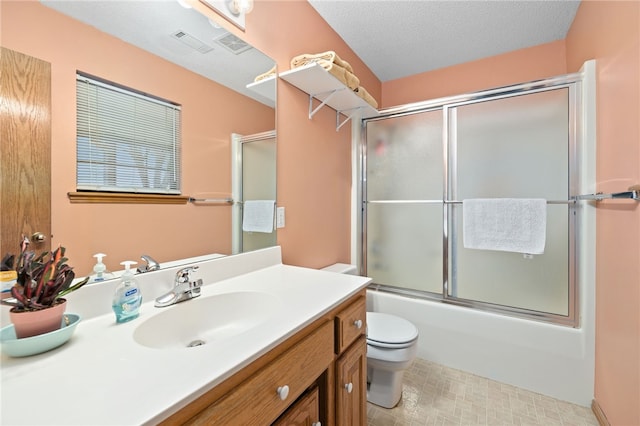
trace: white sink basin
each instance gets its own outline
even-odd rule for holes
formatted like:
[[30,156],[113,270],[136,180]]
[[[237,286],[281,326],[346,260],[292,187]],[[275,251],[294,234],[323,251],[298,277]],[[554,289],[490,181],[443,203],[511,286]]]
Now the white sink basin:
[[227,339],[242,334],[263,323],[275,314],[283,305],[282,301],[274,295],[258,292],[233,292],[204,297],[200,297],[182,302],[167,308],[154,308],[166,310],[146,320],[135,329],[133,336],[135,341],[140,344],[151,348],[164,349],[186,348],[211,344],[215,342],[219,343]]

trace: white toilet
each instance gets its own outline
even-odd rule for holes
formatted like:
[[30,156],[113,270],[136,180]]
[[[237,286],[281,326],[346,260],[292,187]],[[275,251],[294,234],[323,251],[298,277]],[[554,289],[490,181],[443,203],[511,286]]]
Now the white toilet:
[[416,356],[417,348],[418,331],[415,325],[405,319],[389,314],[374,312],[367,312],[367,400],[373,404],[387,408],[392,408],[396,406],[402,397],[402,383],[404,372],[411,364]]
[[[373,404],[387,408],[392,408],[396,406],[402,397],[402,383],[404,372],[412,363],[416,355],[417,349],[418,331],[415,325],[405,319],[389,314],[373,312],[367,312],[366,316],[367,324],[367,400]],[[337,263],[321,269],[327,271],[348,274],[356,274],[358,269],[353,265]]]

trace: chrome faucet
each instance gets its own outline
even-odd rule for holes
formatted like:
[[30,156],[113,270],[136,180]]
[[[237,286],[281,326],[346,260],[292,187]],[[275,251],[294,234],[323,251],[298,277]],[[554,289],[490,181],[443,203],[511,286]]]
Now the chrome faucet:
[[141,273],[153,271],[160,269],[160,264],[148,255],[144,254],[140,258],[145,261],[146,265],[138,267],[137,270],[138,273]]
[[174,288],[169,292],[155,299],[155,307],[165,307],[200,296],[201,290],[203,283],[202,279],[192,280],[192,274],[200,267],[196,266],[190,266],[181,269],[177,272],[174,281]]

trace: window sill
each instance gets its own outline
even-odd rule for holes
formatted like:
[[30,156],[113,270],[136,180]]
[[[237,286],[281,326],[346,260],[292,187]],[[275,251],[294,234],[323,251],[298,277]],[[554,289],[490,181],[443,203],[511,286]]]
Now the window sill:
[[105,203],[128,204],[186,204],[189,200],[188,196],[156,194],[136,194],[120,193],[98,192],[69,192],[68,196],[71,203]]

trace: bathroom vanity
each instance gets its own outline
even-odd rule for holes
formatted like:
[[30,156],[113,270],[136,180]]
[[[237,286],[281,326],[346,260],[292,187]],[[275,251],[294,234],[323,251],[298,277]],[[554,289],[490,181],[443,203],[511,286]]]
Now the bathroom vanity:
[[366,314],[365,295],[363,290],[345,302],[340,304],[248,366],[167,419],[161,424],[226,425],[279,425],[302,424],[342,425],[366,425],[366,343],[364,335]]
[[[2,395],[0,421],[4,424],[155,424],[276,425],[291,424],[366,425],[366,317],[365,290],[368,278],[282,265],[279,246],[245,254],[202,261],[198,273],[205,283],[200,297],[165,308],[154,308],[152,299],[168,291],[178,267],[137,275],[145,299],[138,319],[117,326],[110,310],[110,294],[117,279],[77,291],[69,300],[67,312],[80,314],[82,319],[70,341],[53,351],[25,358],[11,358],[3,353],[1,361]],[[195,339],[204,341],[201,346],[189,347]],[[32,410],[34,401],[38,402],[39,410]]]

